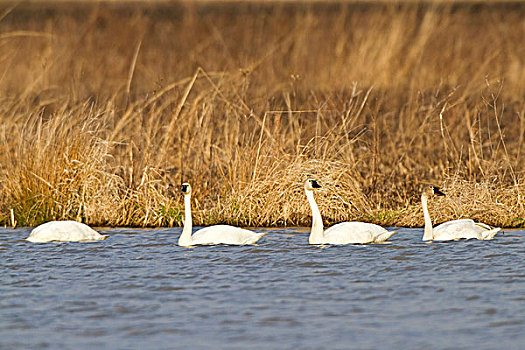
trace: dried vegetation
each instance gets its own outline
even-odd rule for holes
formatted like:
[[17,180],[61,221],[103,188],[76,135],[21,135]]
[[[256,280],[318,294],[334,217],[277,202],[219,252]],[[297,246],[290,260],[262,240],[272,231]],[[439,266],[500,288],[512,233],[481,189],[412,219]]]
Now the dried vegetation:
[[0,222],[11,225],[10,211],[19,225],[34,225],[51,219],[75,219],[94,225],[180,225],[182,202],[177,190],[182,180],[193,184],[196,224],[228,223],[248,226],[309,225],[309,211],[301,185],[307,177],[316,177],[325,188],[318,193],[318,202],[327,223],[356,219],[387,225],[419,226],[424,222],[418,201],[422,183],[440,184],[449,196],[431,203],[431,213],[437,222],[468,216],[494,225],[524,226],[525,165],[523,161],[525,129],[525,5],[498,3],[468,4],[428,4],[305,3],[197,4],[189,2],[148,5],[105,3],[70,5],[0,5]]

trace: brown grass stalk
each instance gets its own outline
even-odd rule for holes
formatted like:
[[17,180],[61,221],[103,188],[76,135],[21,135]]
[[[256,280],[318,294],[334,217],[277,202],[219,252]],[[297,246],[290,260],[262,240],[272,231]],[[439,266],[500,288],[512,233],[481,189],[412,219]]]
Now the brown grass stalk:
[[525,8],[519,4],[379,3],[308,3],[192,4],[175,2],[151,4],[97,4],[17,6],[0,5],[0,221],[5,225],[34,225],[54,219],[74,219],[94,225],[129,226],[168,226],[181,224],[182,204],[178,189],[182,180],[192,183],[195,225],[225,223],[250,226],[309,225],[311,215],[301,185],[307,177],[316,177],[324,188],[316,196],[326,223],[357,219],[384,225],[422,226],[423,220],[418,196],[424,183],[440,184],[449,196],[432,202],[430,211],[436,222],[469,216],[493,225],[525,226],[523,142],[525,135],[525,64],[524,60]]

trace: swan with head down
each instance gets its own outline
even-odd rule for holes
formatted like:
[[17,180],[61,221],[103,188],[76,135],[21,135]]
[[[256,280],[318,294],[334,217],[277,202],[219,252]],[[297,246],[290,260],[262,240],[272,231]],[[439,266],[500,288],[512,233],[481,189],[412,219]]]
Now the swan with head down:
[[335,225],[324,231],[322,219],[320,212],[313,195],[314,190],[321,187],[315,179],[307,179],[304,184],[305,192],[312,211],[312,227],[309,239],[309,244],[331,244],[335,245],[350,244],[383,243],[393,235],[398,231],[389,231],[378,225],[360,222],[343,222]]
[[491,240],[502,228],[493,228],[483,223],[477,223],[470,219],[460,219],[446,222],[432,228],[432,221],[430,217],[427,205],[428,199],[435,196],[445,196],[445,194],[437,187],[430,185],[423,190],[421,197],[423,211],[425,224],[424,230],[423,241],[445,241],[465,239]]
[[191,194],[191,185],[185,182],[181,187],[181,192],[184,196],[185,213],[184,226],[177,245],[185,247],[199,245],[216,245],[220,244],[233,245],[243,245],[254,244],[267,233],[260,233],[228,225],[216,225],[203,228],[192,234]]
[[74,221],[51,221],[38,226],[32,230],[30,234],[25,240],[35,243],[40,243],[56,241],[56,242],[79,241],[90,241],[103,240],[107,238],[107,235],[101,235],[96,231],[84,224]]

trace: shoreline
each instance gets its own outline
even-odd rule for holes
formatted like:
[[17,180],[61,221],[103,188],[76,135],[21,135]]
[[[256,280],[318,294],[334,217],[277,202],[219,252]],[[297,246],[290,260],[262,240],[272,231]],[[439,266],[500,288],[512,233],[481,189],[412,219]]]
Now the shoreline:
[[466,217],[498,227],[525,227],[525,165],[522,160],[525,146],[525,46],[525,5],[498,5],[479,3],[462,7],[387,4],[355,6],[348,4],[309,6],[250,3],[242,6],[171,4],[160,12],[136,7],[111,7],[97,2],[77,11],[58,4],[55,12],[34,8],[29,12],[2,2],[0,42],[3,48],[0,59],[0,225],[11,224],[11,209],[18,225],[36,225],[45,221],[71,219],[94,225],[106,224],[112,227],[169,227],[179,223],[183,210],[177,187],[182,182],[190,182],[196,191],[193,205],[195,225],[222,223],[262,227],[308,225],[311,216],[301,185],[306,178],[316,177],[326,188],[316,195],[326,225],[353,220],[388,226],[420,227],[423,223],[419,197],[423,185],[431,183],[442,187],[449,197],[430,203],[432,219],[437,223]]

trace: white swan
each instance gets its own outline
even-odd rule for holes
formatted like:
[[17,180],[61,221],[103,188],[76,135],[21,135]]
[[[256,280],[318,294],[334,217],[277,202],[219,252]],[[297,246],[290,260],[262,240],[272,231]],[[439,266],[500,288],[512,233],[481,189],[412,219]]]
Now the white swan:
[[30,234],[25,240],[35,243],[39,243],[55,241],[61,242],[72,241],[90,241],[103,240],[107,238],[107,235],[101,235],[96,231],[84,224],[74,221],[51,221],[38,226],[32,230]]
[[463,239],[491,240],[502,228],[494,228],[482,223],[477,223],[470,219],[462,219],[445,222],[433,228],[431,219],[428,211],[427,204],[428,198],[435,195],[444,196],[445,194],[438,189],[440,188],[433,186],[427,186],[423,191],[421,198],[425,223],[424,234],[422,240],[427,241],[435,240],[436,241],[446,241]]
[[217,225],[206,227],[197,231],[192,234],[191,196],[191,186],[187,183],[183,183],[180,192],[184,194],[185,213],[184,226],[177,245],[184,247],[198,245],[214,245],[218,244],[239,245],[254,244],[267,233],[259,233],[244,229],[228,225]]
[[348,244],[380,243],[387,240],[393,235],[398,231],[389,231],[378,225],[360,222],[343,222],[335,225],[323,232],[323,224],[320,212],[313,195],[313,189],[322,187],[313,179],[307,179],[304,184],[304,189],[312,211],[312,227],[309,239],[309,244],[335,244],[333,245]]

